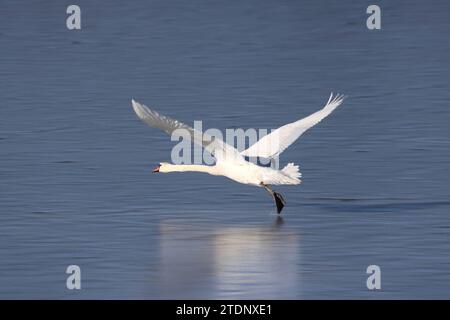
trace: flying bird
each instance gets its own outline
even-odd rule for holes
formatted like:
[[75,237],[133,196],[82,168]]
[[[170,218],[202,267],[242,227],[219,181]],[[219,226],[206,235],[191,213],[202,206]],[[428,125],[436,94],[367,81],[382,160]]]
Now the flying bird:
[[256,142],[247,149],[241,152],[217,137],[212,137],[200,132],[181,122],[161,114],[133,100],[132,105],[134,110],[138,117],[150,126],[161,130],[170,135],[177,129],[187,130],[188,136],[192,142],[201,146],[215,158],[215,165],[178,165],[165,162],[161,162],[153,171],[162,173],[177,172],[201,172],[219,176],[225,176],[237,182],[264,188],[274,199],[279,215],[286,203],[282,195],[272,189],[271,185],[297,185],[301,183],[301,175],[298,165],[289,162],[283,169],[279,170],[269,167],[260,166],[246,160],[245,157],[257,157],[272,159],[276,157],[299,138],[303,133],[326,117],[342,103],[345,97],[339,94],[334,97],[332,92],[327,103],[322,109],[302,119],[285,125],[273,131]]

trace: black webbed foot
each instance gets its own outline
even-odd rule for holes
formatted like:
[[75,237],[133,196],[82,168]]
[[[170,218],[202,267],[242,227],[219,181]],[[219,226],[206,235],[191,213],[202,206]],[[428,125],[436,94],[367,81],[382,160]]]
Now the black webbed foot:
[[273,197],[274,197],[277,208],[277,213],[280,214],[282,210],[286,203],[283,197],[280,193],[274,191],[273,193]]

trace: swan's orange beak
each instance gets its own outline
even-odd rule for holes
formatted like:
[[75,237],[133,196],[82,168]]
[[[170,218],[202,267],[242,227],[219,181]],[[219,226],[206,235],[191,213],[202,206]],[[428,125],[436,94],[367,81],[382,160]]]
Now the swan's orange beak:
[[154,169],[153,170],[154,173],[159,172],[160,168],[161,165],[159,165]]

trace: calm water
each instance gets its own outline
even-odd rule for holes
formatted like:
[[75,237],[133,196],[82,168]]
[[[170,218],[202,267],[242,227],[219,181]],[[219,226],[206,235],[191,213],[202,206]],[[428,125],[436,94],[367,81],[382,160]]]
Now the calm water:
[[[36,1],[32,3],[2,0],[0,18],[0,298],[450,298],[450,122],[450,5],[449,1],[382,3],[382,31],[368,31],[365,25],[367,1],[357,3],[298,1],[216,1],[208,5],[200,1],[134,1],[126,6],[116,0],[104,5],[83,0],[76,1],[82,11],[82,31],[68,31],[65,26],[67,2]],[[153,164],[169,160],[172,143],[164,134],[137,121],[129,103],[132,97],[188,123],[203,119],[205,128],[273,128],[315,112],[325,103],[330,91],[345,93],[350,96],[343,106],[281,155],[281,163],[292,161],[301,165],[303,185],[277,188],[288,200],[281,219],[277,217],[272,199],[261,189],[237,184],[224,178],[194,174],[152,175]],[[74,263],[82,269],[82,291],[67,291],[65,268]],[[373,263],[382,269],[382,291],[373,292],[366,289],[366,268]]]

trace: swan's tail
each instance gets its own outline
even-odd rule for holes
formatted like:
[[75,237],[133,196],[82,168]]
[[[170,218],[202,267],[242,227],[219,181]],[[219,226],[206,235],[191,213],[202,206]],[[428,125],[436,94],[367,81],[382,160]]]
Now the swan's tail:
[[265,168],[267,169],[264,173],[262,180],[266,185],[297,185],[301,183],[300,176],[301,178],[301,174],[298,166],[293,164],[294,163],[290,163],[280,170],[276,170],[269,168]]
[[295,163],[289,163],[280,171],[287,176],[292,180],[292,184],[300,184],[301,182],[300,177],[301,179],[301,173],[299,170],[299,166],[294,164]]

